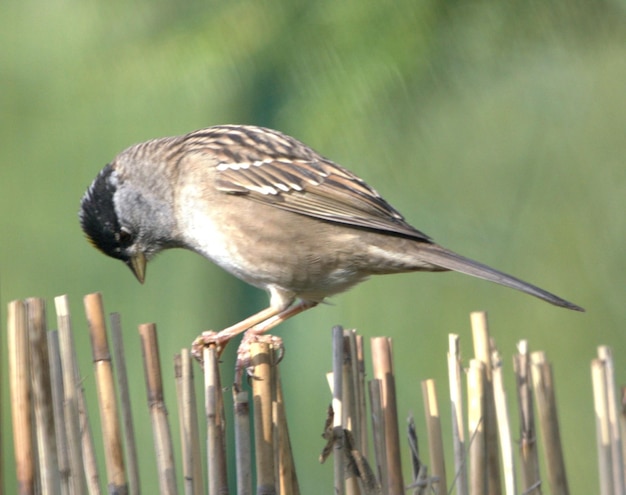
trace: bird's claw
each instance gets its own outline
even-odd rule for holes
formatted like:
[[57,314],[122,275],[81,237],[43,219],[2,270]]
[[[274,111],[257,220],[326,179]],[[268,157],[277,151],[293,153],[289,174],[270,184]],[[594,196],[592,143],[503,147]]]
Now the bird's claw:
[[205,331],[194,340],[191,345],[191,354],[203,367],[203,359],[204,349],[211,346],[215,346],[218,357],[222,354],[229,340],[221,337],[219,332],[211,331],[209,330]]
[[251,356],[251,344],[259,342],[268,344],[274,351],[273,355],[274,359],[271,365],[277,365],[284,358],[284,347],[282,338],[274,335],[264,334],[248,331],[244,335],[238,348],[235,369],[235,383],[237,387],[241,387],[244,372],[248,380],[252,380],[257,379],[253,371],[254,367]]

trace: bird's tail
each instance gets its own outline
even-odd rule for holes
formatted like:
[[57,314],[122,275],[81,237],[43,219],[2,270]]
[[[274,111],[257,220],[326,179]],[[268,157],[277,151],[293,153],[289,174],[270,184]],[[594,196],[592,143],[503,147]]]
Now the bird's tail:
[[534,296],[557,306],[563,307],[572,310],[584,312],[583,308],[540,288],[494,269],[488,266],[455,253],[435,244],[421,244],[419,255],[422,260],[447,270],[451,270],[469,275],[486,280],[521,291]]

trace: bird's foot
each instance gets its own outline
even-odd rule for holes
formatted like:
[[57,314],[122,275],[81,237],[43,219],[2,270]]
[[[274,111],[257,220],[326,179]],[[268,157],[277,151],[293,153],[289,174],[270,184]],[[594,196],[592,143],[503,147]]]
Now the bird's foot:
[[204,349],[211,346],[215,347],[217,351],[218,357],[222,354],[226,346],[230,339],[228,336],[224,336],[221,332],[217,332],[208,330],[210,331],[205,331],[194,340],[191,345],[191,355],[199,362],[202,367],[203,363],[203,357]]
[[252,356],[251,347],[253,343],[264,343],[270,345],[271,359],[271,365],[277,365],[282,359],[284,355],[284,347],[282,338],[274,335],[267,334],[263,334],[249,330],[244,335],[237,351],[237,356],[235,368],[235,387],[241,389],[242,382],[244,374],[249,379],[254,379],[258,378],[254,374],[254,356]]

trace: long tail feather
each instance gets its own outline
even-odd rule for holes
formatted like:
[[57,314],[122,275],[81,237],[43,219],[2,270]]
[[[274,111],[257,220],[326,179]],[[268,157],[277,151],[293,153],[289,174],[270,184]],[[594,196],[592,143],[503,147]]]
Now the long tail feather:
[[503,273],[488,266],[455,253],[435,244],[420,246],[420,258],[428,262],[446,269],[462,273],[486,280],[521,291],[534,296],[557,306],[563,307],[572,310],[584,312],[585,310],[581,307],[540,288],[507,274]]

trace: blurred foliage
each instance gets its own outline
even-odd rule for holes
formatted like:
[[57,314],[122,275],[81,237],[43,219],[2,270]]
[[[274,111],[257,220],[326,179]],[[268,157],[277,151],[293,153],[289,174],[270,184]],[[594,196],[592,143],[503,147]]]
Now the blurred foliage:
[[[150,266],[146,286],[139,287],[123,265],[100,255],[84,241],[77,222],[78,200],[99,169],[125,146],[153,137],[177,134],[219,123],[246,123],[270,126],[296,136],[368,180],[415,225],[445,245],[538,284],[588,308],[587,315],[569,313],[520,294],[459,275],[402,275],[375,279],[278,329],[288,349],[282,368],[299,474],[304,493],[329,493],[332,470],[316,463],[328,395],[322,374],[330,367],[330,327],[336,323],[357,327],[364,335],[389,335],[395,340],[401,415],[414,410],[419,421],[422,409],[418,380],[436,378],[443,411],[447,400],[445,356],[448,332],[461,333],[466,357],[470,355],[469,311],[489,309],[493,333],[504,356],[511,356],[519,339],[528,338],[532,349],[544,349],[554,364],[570,485],[582,494],[596,491],[594,422],[588,363],[601,343],[614,347],[618,383],[626,383],[626,254],[626,139],[626,3],[620,1],[344,2],[233,1],[229,2],[8,0],[0,18],[0,158],[0,306],[5,326],[7,302],[34,295],[48,298],[50,327],[55,326],[52,296],[70,294],[86,387],[94,399],[89,345],[80,299],[85,293],[102,290],[108,310],[120,312],[125,323],[137,417],[146,418],[136,324],[157,321],[168,384],[173,385],[170,357],[204,328],[220,328],[262,307],[267,299],[192,253],[168,252]],[[145,493],[156,492],[149,425],[142,419],[137,432],[146,449],[142,471]],[[3,460],[7,492],[14,492],[9,409],[2,406]],[[2,337],[2,401],[8,401],[5,341]],[[510,408],[514,403],[510,359],[506,357]],[[172,386],[166,391],[170,410],[176,411]],[[450,418],[442,417],[447,437]],[[228,370],[233,349],[223,364]]]

